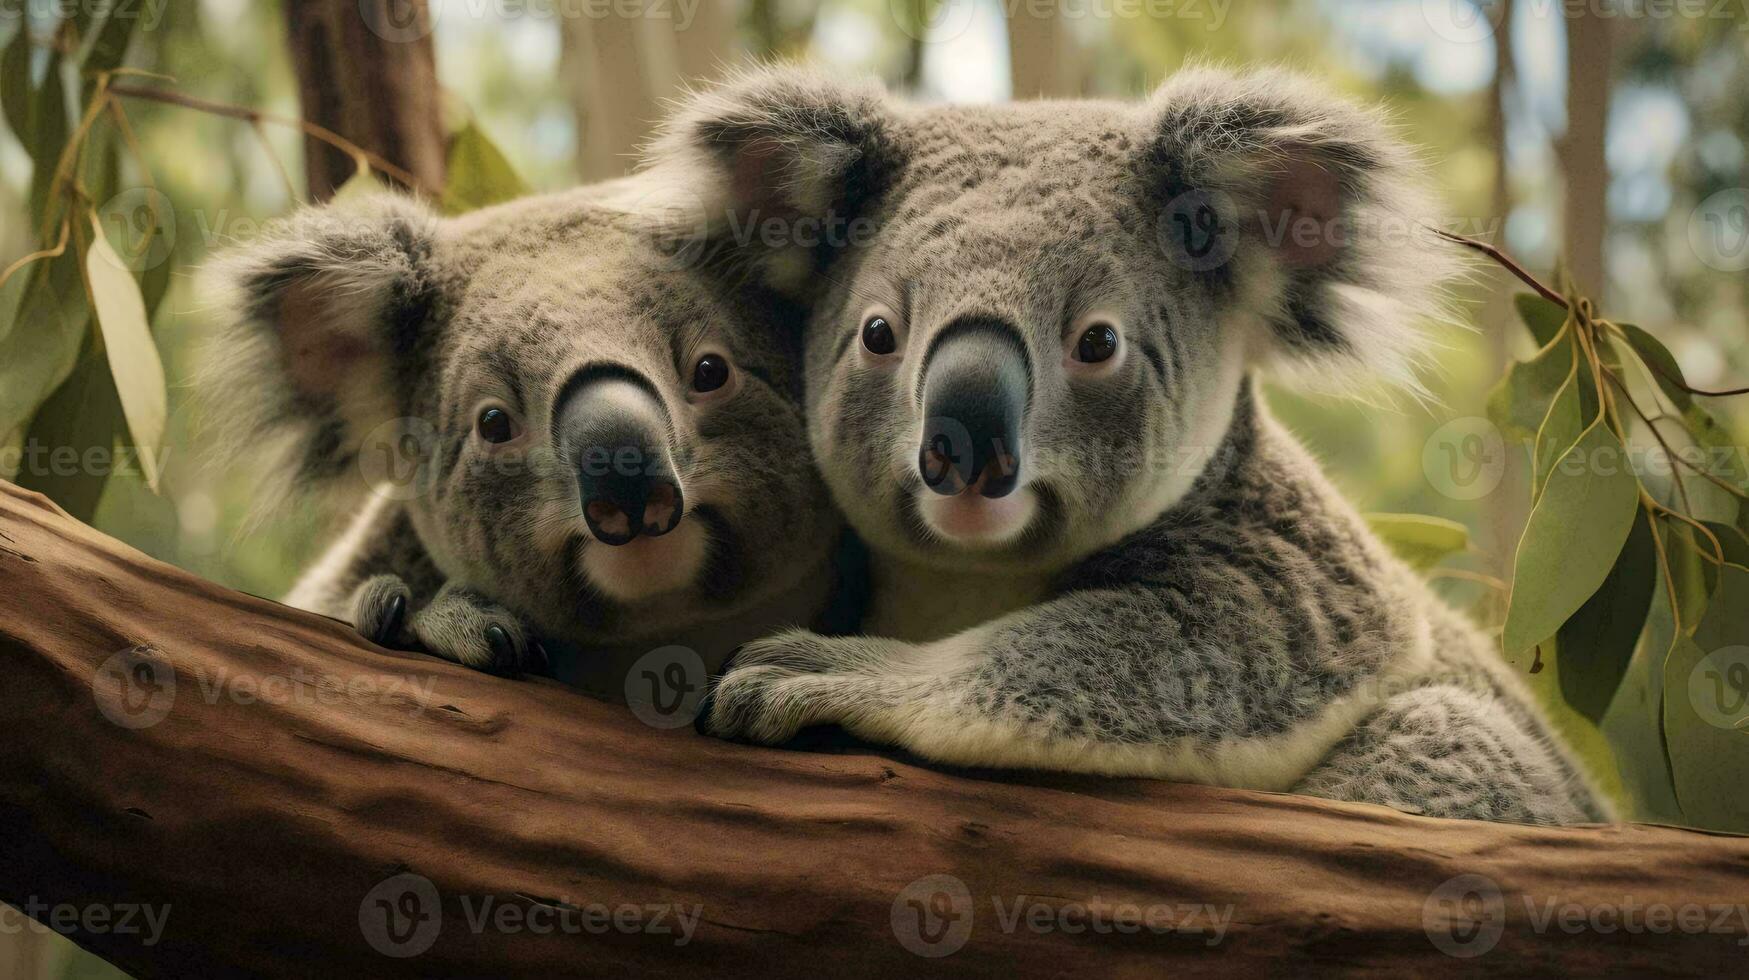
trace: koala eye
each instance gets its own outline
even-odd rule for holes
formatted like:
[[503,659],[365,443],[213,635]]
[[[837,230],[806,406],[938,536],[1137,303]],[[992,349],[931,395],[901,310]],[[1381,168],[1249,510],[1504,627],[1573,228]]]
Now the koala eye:
[[481,437],[487,442],[493,444],[500,444],[508,442],[515,438],[516,434],[514,422],[509,413],[501,408],[489,407],[482,411],[477,420],[477,429]]
[[1079,339],[1075,349],[1075,359],[1082,362],[1092,364],[1106,361],[1116,353],[1119,342],[1117,332],[1108,324],[1095,324],[1087,329]]
[[701,358],[695,366],[692,381],[692,387],[697,392],[706,393],[718,390],[728,382],[730,375],[730,368],[726,359],[718,355],[708,354]]
[[862,343],[869,352],[878,355],[892,354],[896,349],[896,336],[891,325],[884,317],[874,316],[869,318],[862,328]]

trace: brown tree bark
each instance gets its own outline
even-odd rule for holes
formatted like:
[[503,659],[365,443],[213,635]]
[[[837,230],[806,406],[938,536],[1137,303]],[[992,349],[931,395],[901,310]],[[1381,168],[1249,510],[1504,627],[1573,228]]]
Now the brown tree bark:
[[[446,141],[431,33],[434,23],[426,0],[285,0],[292,58],[305,118],[381,156],[412,174],[427,192],[441,190],[445,181]],[[324,201],[357,172],[357,161],[326,143],[306,137],[307,188],[313,201]]]
[[[1749,839],[1651,826],[1550,829],[1424,819],[1380,807],[1150,781],[939,771],[864,750],[830,754],[741,746],[644,726],[627,711],[546,682],[505,680],[364,643],[344,625],[226,589],[155,561],[68,518],[44,498],[0,483],[0,900],[67,927],[77,941],[139,976],[669,975],[707,971],[746,976],[1262,974],[1316,965],[1382,974],[1728,972],[1744,962],[1740,919],[1710,931],[1578,928],[1565,910],[1673,909],[1735,907],[1749,896]],[[162,929],[150,946],[138,911],[131,935],[116,924],[128,908],[151,909]],[[1494,936],[1481,960],[1449,957],[1441,945]],[[1499,902],[1464,903],[1457,891],[1477,880],[1498,888]]]

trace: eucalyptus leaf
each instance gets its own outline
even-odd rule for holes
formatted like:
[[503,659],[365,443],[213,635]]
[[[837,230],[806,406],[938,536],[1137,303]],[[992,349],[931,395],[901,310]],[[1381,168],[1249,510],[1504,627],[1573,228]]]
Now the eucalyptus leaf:
[[1719,588],[1692,637],[1678,637],[1665,664],[1664,729],[1670,752],[1677,796],[1686,817],[1695,824],[1716,829],[1749,832],[1749,732],[1743,729],[1749,721],[1749,573],[1728,566],[1721,574]]
[[21,16],[17,31],[0,54],[0,109],[8,126],[21,145],[30,146],[32,127],[32,97],[33,88],[31,74],[32,46],[27,22]]
[[367,168],[362,168],[335,191],[330,202],[347,202],[382,194],[388,192],[388,186]]
[[1467,526],[1457,522],[1425,515],[1376,513],[1365,516],[1372,529],[1397,556],[1418,570],[1426,571],[1452,555],[1464,552],[1470,546]]
[[156,491],[159,477],[156,470],[157,452],[162,441],[167,417],[167,392],[162,362],[151,332],[144,300],[133,274],[106,238],[100,218],[94,211],[89,216],[94,236],[86,260],[87,279],[95,312],[128,427],[139,455],[147,484]]
[[[1713,522],[1709,522],[1705,525],[1712,531],[1722,547],[1726,561],[1749,568],[1749,533],[1735,526]],[[1710,542],[1701,541],[1701,546],[1710,550]]]
[[1529,690],[1559,737],[1579,758],[1606,796],[1619,803],[1625,802],[1623,781],[1616,752],[1598,724],[1571,706],[1564,697],[1567,657],[1556,638],[1551,637],[1508,658],[1508,663]]
[[484,133],[475,122],[469,121],[451,137],[448,153],[446,182],[440,207],[445,214],[454,215],[514,199],[527,193],[527,186],[501,151]]
[[19,275],[29,277],[14,321],[0,335],[0,431],[7,431],[26,424],[56,389],[62,385],[74,368],[87,328],[82,292],[78,284],[77,260],[71,251],[59,257],[43,260]]
[[1561,626],[1599,590],[1622,551],[1639,510],[1640,484],[1629,468],[1620,440],[1601,419],[1591,425],[1552,468],[1542,494],[1534,506],[1518,548],[1503,642],[1510,656],[1557,634]]
[[1533,501],[1540,498],[1552,471],[1585,430],[1587,425],[1579,392],[1580,375],[1576,362],[1550,404],[1548,411],[1537,431],[1534,455]]
[[1513,296],[1513,304],[1520,318],[1529,330],[1539,348],[1547,347],[1560,331],[1568,316],[1566,308],[1534,293],[1518,293]]
[[1596,592],[1560,628],[1557,638],[1561,658],[1560,689],[1565,701],[1583,716],[1600,723],[1611,703],[1634,654],[1650,610],[1658,574],[1658,556],[1648,516],[1640,513],[1610,573]]
[[130,0],[114,0],[102,25],[88,49],[81,69],[88,79],[82,96],[86,103],[92,98],[97,74],[119,68],[124,61],[136,27],[143,18],[141,10],[122,7]]
[[31,157],[33,166],[30,196],[30,214],[35,221],[43,221],[59,210],[59,204],[48,200],[60,158],[70,139],[71,128],[66,101],[66,91],[59,52],[51,51],[42,86],[34,92],[31,102],[30,140],[26,145]]
[[1512,364],[1505,375],[1490,394],[1487,404],[1489,417],[1506,436],[1528,442],[1534,441],[1551,405],[1574,368],[1575,350],[1571,339],[1563,339],[1540,350],[1529,360]]
[[119,400],[100,343],[89,335],[73,371],[42,406],[28,429],[24,470],[17,476],[19,485],[43,493],[76,519],[91,522],[115,465],[114,446],[124,424]]

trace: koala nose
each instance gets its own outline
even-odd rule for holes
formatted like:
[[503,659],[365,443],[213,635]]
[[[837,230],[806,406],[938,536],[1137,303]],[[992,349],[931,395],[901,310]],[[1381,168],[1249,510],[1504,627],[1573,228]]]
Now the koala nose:
[[971,489],[987,498],[1003,498],[1020,485],[1023,429],[1030,397],[1031,370],[1024,343],[1015,329],[1000,320],[970,316],[950,323],[933,341],[924,362],[922,387],[925,419],[918,466],[925,485],[938,494],[953,496]]
[[684,497],[667,448],[667,420],[660,402],[645,381],[610,375],[593,380],[568,383],[555,412],[556,444],[563,447],[576,469],[584,520],[592,536],[603,544],[619,547],[641,536],[656,537],[672,531],[684,515]]

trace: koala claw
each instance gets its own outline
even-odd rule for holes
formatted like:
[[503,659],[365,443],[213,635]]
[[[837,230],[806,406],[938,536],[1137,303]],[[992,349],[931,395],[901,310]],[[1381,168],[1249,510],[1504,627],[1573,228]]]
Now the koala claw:
[[411,589],[393,574],[374,577],[359,587],[353,599],[354,619],[358,632],[373,642],[389,648],[424,652],[479,670],[505,676],[550,669],[546,650],[516,615],[476,593],[446,585],[424,607],[410,613]]
[[355,592],[353,600],[353,619],[357,632],[377,645],[392,648],[406,648],[410,636],[405,632],[410,590],[402,580],[392,575],[381,575],[367,580]]
[[877,652],[865,641],[824,637],[805,631],[791,631],[737,648],[701,703],[695,727],[700,733],[737,741],[777,744],[790,740],[804,728],[825,724],[849,724],[872,717],[888,699],[883,675],[875,669]]

